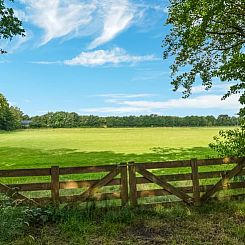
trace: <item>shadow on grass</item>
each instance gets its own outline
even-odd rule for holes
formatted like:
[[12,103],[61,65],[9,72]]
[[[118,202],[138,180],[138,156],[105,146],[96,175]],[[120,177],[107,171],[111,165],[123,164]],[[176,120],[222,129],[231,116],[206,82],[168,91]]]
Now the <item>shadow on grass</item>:
[[73,149],[65,149],[67,148],[52,150],[46,150],[25,148],[13,147],[0,147],[0,169],[21,168],[51,167],[51,165],[68,166],[96,165],[109,164],[132,161],[139,162],[162,161],[177,160],[181,160],[195,158],[200,158],[198,159],[216,157],[213,151],[207,147],[179,148],[163,148],[157,147],[150,149],[152,152],[139,154],[133,154],[119,153],[111,151],[83,152]]

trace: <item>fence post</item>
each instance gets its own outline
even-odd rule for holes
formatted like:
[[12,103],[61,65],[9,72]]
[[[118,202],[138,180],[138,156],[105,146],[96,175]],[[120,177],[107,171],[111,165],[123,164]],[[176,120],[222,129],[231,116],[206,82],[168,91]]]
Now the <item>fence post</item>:
[[120,190],[121,194],[122,206],[125,206],[128,202],[128,178],[127,167],[127,163],[121,163],[120,165],[121,181]]
[[137,204],[137,191],[136,174],[136,167],[134,163],[135,162],[129,162],[128,166],[129,174],[129,178],[130,194],[130,202],[132,206],[137,206],[138,202]]
[[59,166],[52,166],[51,169],[51,193],[52,201],[55,206],[58,206],[59,204]]
[[199,178],[199,174],[198,170],[197,159],[191,159],[190,164],[191,162],[192,174],[193,191],[193,197],[194,205],[196,206],[200,206],[200,193]]

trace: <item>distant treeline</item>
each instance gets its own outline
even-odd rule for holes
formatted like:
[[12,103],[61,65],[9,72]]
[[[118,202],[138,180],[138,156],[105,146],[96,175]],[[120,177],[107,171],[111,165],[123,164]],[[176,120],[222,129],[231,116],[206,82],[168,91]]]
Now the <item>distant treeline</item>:
[[235,116],[231,117],[227,115],[219,115],[218,117],[210,116],[188,116],[184,117],[151,115],[133,116],[124,116],[120,117],[116,116],[101,117],[92,115],[88,116],[81,116],[74,112],[71,113],[62,111],[58,112],[52,112],[39,116],[30,117],[22,112],[18,107],[14,107],[10,105],[5,97],[0,92],[0,130],[4,130],[9,131],[21,128],[74,128],[85,127],[98,128],[107,127],[111,128],[124,127],[200,127],[223,126],[234,126],[239,125],[239,118]]
[[61,112],[57,112],[53,113],[51,112],[44,115],[32,117],[29,126],[33,128],[64,128],[87,127],[91,127],[95,128],[108,127],[112,128],[123,127],[200,127],[223,126],[234,126],[239,125],[239,117],[231,117],[227,115],[219,115],[218,117],[210,116],[188,116],[184,117],[170,116],[148,115],[136,116],[121,116],[123,117],[115,116],[101,117],[92,115],[88,116],[80,116],[76,113]]

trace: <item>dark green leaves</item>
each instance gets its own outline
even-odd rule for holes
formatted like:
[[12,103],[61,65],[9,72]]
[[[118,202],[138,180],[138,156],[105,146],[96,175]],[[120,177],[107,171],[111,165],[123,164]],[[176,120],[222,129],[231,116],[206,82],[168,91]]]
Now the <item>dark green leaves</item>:
[[212,149],[218,152],[221,157],[230,156],[240,157],[244,157],[245,155],[245,125],[243,121],[240,128],[233,129],[229,130],[222,130],[219,132],[219,136],[215,136],[214,138],[214,142],[209,145]]
[[[222,81],[236,81],[238,86],[232,86],[225,96],[225,98],[236,93],[241,93],[240,103],[244,105],[244,85],[239,86],[245,82],[245,55],[244,51],[245,47],[245,2],[240,0],[235,1],[231,0],[170,0],[169,15],[166,23],[171,25],[171,29],[170,34],[166,36],[163,44],[164,52],[163,56],[166,60],[169,56],[174,56],[175,60],[171,67],[174,90],[184,87],[184,98],[190,95],[192,86],[199,77],[202,81],[202,83],[207,89],[211,87],[213,78],[218,78]],[[239,113],[244,114],[244,109]]]
[[[24,29],[22,27],[22,23],[18,18],[14,16],[14,12],[12,8],[9,8],[5,6],[5,2],[4,0],[0,0],[0,39],[10,39],[10,41],[13,37],[18,35],[22,36],[26,35],[23,33],[25,33]],[[0,48],[0,54],[6,53],[6,51]],[[13,2],[13,0],[9,0],[12,2]]]

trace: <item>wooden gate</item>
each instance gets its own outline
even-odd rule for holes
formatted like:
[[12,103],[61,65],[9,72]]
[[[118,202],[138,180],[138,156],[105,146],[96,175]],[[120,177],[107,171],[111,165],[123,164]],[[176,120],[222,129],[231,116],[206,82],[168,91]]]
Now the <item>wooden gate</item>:
[[37,206],[38,204],[37,202],[32,199],[29,198],[24,195],[23,195],[19,193],[18,194],[18,189],[9,187],[8,185],[2,184],[0,182],[0,192],[1,192],[8,196],[12,199],[16,200],[18,202],[22,202],[27,204],[31,204],[31,205],[33,204]]
[[202,195],[201,200],[202,203],[207,201],[209,199],[217,192],[228,187],[229,183],[230,180],[240,174],[245,167],[245,159],[243,158],[239,158],[241,159],[237,159],[237,162],[235,167],[228,171],[223,174],[218,182],[212,186]]
[[[193,197],[190,196],[180,189],[175,187],[174,185],[170,184],[164,176],[160,176],[160,177],[154,174],[147,170],[147,168],[159,168],[161,164],[162,166],[160,167],[165,167],[163,163],[152,163],[151,165],[147,164],[140,164],[130,163],[128,169],[129,167],[129,176],[130,196],[130,200],[132,205],[135,206],[138,204],[137,200],[138,196],[137,185],[137,179],[136,175],[137,173],[141,175],[142,175],[142,177],[146,179],[152,183],[156,184],[161,187],[165,195],[166,194],[174,195],[177,197],[187,204],[193,204]],[[154,190],[149,191],[150,192],[154,195]]]
[[[75,201],[84,202],[94,201],[102,204],[105,200],[117,205],[127,205],[129,200],[131,205],[135,206],[141,204],[150,199],[150,204],[155,204],[158,199],[161,203],[170,202],[181,201],[190,205],[199,205],[206,202],[218,192],[224,190],[232,190],[228,195],[229,198],[235,198],[244,197],[245,183],[245,158],[220,158],[218,159],[188,160],[161,162],[133,163],[135,162],[110,165],[74,167],[66,167],[60,168],[56,166],[48,168],[0,170],[0,192],[5,193],[17,201],[38,205],[49,203],[56,205],[60,203],[77,202]],[[236,176],[238,180],[234,179]]]
[[[125,205],[128,201],[127,165],[124,163],[118,165],[84,166],[85,167],[69,167],[59,168],[57,165],[50,168],[34,169],[0,170],[0,180],[1,177],[6,179],[18,177],[32,177],[28,183],[4,184],[0,184],[0,192],[4,193],[12,198],[12,199],[29,204],[40,205],[47,203],[53,203],[53,205],[57,205],[61,203],[75,202],[100,201],[121,199],[121,206]],[[44,196],[31,198],[23,194],[27,192],[30,194],[38,191],[44,192]],[[51,177],[50,182],[39,182],[39,177]],[[84,179],[84,174],[95,175],[92,179]],[[103,190],[103,187],[110,187],[114,192],[108,192],[108,190]],[[67,195],[68,191],[76,191],[77,194]],[[73,175],[78,175],[78,178],[74,179]],[[65,180],[61,181],[61,176],[66,178]],[[65,194],[61,194],[62,190],[66,192]],[[78,194],[82,188],[83,189],[82,193]]]
[[[148,198],[151,198],[149,204],[155,204],[156,197],[162,197],[161,203],[179,201],[192,205],[198,206],[202,203],[204,203],[216,194],[216,192],[228,189],[244,190],[245,186],[245,169],[244,171],[245,162],[244,158],[222,158],[217,159],[209,159],[197,160],[197,159],[178,161],[143,163],[136,163],[132,162],[128,164],[130,194],[129,196],[131,205],[135,206],[139,204],[139,200],[142,201],[140,204]],[[230,197],[236,198],[244,196],[244,191],[242,194],[234,195],[231,192]],[[242,181],[231,181],[235,176],[239,176]],[[148,185],[153,183],[155,184],[153,187]],[[161,189],[156,189],[158,185]],[[143,189],[139,187],[143,185]],[[219,179],[217,183],[217,178]]]

